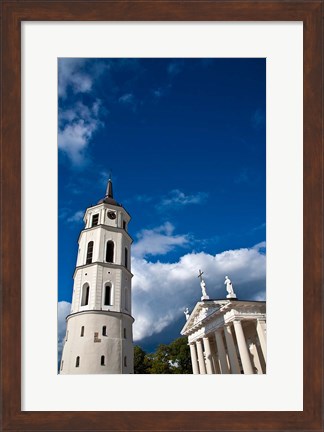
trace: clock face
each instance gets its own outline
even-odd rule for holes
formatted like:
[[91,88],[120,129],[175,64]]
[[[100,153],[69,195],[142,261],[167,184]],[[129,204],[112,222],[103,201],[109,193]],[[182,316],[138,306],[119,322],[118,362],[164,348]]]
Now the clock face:
[[116,219],[116,213],[113,211],[108,211],[108,213],[107,214],[110,219]]

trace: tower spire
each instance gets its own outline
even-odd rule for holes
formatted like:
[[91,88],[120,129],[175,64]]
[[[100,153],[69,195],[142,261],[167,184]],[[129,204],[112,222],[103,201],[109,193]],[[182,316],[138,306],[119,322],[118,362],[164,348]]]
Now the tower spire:
[[103,203],[115,205],[117,206],[121,206],[121,204],[117,203],[113,197],[113,193],[112,176],[111,171],[110,171],[106,189],[105,197],[97,202],[99,204]]
[[113,198],[113,189],[112,184],[111,175],[110,173],[109,177],[106,190],[106,197],[114,199]]

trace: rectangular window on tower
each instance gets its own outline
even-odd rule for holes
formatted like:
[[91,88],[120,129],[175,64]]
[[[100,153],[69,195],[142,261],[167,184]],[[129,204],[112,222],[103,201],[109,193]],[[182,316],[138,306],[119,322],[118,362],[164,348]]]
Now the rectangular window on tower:
[[91,240],[88,244],[87,252],[86,263],[86,264],[90,264],[92,263],[93,251],[94,242],[92,241]]
[[125,264],[124,264],[127,269],[128,267],[128,250],[129,249],[125,248],[125,253],[124,257],[125,261]]
[[92,216],[92,224],[91,226],[93,227],[98,225],[99,218],[99,214],[96,214]]

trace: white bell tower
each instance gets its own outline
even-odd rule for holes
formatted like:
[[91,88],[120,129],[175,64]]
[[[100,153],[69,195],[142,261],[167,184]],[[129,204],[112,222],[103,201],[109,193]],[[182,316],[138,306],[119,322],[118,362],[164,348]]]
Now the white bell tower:
[[71,312],[66,319],[67,325],[65,341],[60,368],[60,374],[134,374],[133,361],[133,344],[132,327],[134,320],[131,314],[131,284],[132,274],[130,268],[130,253],[132,240],[127,231],[130,216],[122,206],[114,200],[113,195],[112,182],[109,178],[105,197],[94,206],[87,208],[84,216],[85,228],[81,231],[78,242],[79,246],[76,266],[74,274],[74,285]]

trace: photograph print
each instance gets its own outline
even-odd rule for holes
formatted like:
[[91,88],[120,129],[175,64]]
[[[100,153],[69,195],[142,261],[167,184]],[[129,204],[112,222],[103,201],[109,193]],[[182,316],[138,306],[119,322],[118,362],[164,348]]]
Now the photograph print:
[[58,374],[266,374],[266,327],[266,58],[58,58],[58,67]]

